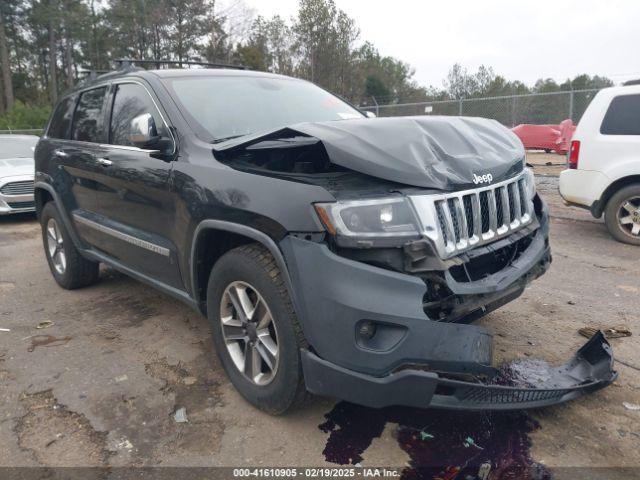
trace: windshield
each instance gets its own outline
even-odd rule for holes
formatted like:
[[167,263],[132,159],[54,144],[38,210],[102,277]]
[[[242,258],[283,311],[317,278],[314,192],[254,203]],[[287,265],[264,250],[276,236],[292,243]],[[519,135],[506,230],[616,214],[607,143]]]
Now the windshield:
[[0,135],[0,159],[19,158],[33,158],[36,144],[38,141],[38,137],[12,138],[4,138]]
[[301,122],[340,120],[363,118],[361,113],[338,98],[313,84],[295,79],[240,76],[184,78],[170,79],[168,83],[175,93],[174,97],[190,117],[211,136],[214,142],[258,132],[273,130]]

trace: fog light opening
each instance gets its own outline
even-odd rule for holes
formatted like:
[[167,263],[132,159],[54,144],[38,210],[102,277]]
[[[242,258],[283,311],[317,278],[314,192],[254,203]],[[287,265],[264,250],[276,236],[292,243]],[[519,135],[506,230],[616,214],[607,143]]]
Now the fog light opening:
[[358,334],[362,340],[369,340],[374,337],[376,333],[377,327],[375,323],[370,321],[364,321],[360,323],[358,330]]

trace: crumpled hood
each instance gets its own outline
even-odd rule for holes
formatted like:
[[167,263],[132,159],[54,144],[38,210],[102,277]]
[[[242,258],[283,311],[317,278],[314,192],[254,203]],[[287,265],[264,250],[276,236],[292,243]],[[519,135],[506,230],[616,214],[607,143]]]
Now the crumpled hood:
[[0,179],[4,177],[28,175],[34,175],[35,166],[34,165],[34,158],[11,158],[7,159],[0,159]]
[[278,132],[293,131],[318,139],[323,144],[332,163],[369,175],[404,184],[448,191],[475,187],[474,176],[491,174],[493,183],[512,177],[523,169],[525,153],[521,142],[511,131],[494,120],[466,117],[437,117],[418,116],[303,123],[294,125],[276,132],[239,138],[217,145],[213,148],[219,151],[278,137]]

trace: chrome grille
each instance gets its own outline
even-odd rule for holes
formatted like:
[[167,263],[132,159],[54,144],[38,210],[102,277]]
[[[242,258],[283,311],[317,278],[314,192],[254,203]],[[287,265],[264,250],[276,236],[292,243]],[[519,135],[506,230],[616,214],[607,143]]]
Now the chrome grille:
[[419,195],[410,197],[422,224],[424,235],[433,240],[437,250],[442,258],[447,258],[474,247],[489,243],[516,231],[531,222],[533,209],[532,201],[526,197],[527,190],[525,173],[517,177],[491,186],[465,191],[441,195]]
[[17,195],[26,195],[34,193],[34,181],[30,180],[31,181],[23,181],[11,182],[4,185],[0,188],[0,192],[4,195],[12,196]]

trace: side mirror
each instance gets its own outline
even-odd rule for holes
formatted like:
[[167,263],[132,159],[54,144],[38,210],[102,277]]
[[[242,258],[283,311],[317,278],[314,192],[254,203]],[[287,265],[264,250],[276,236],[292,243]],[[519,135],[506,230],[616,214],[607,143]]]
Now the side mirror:
[[144,113],[132,119],[129,131],[129,141],[135,146],[142,149],[152,149],[160,139],[154,119],[152,115],[148,113]]
[[365,114],[367,118],[376,118],[377,116],[374,112],[368,111],[366,111]]

